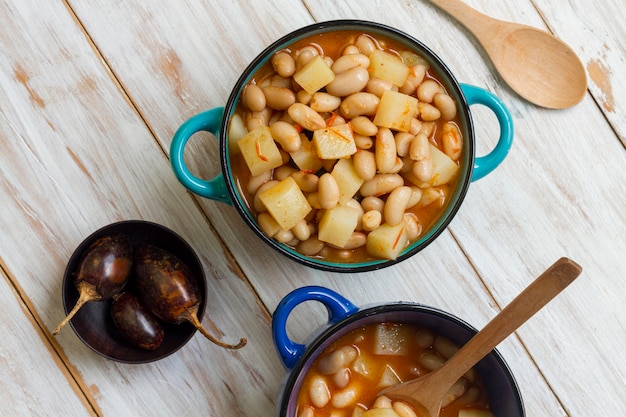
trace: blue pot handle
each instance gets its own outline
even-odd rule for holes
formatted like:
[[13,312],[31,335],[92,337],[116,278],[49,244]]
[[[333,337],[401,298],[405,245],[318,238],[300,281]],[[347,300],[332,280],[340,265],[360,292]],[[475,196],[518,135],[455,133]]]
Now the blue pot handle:
[[500,128],[500,134],[498,142],[492,151],[486,155],[475,158],[473,174],[471,180],[476,181],[491,173],[505,158],[509,152],[512,145],[514,130],[512,116],[501,100],[491,92],[478,87],[466,84],[461,84],[462,90],[469,105],[481,104],[492,110],[496,115]]
[[272,333],[275,347],[284,366],[288,369],[292,369],[307,349],[306,345],[301,344],[294,342],[288,337],[286,329],[287,319],[295,307],[304,302],[309,301],[316,301],[320,302],[327,308],[328,314],[328,324],[332,324],[340,321],[358,311],[358,308],[348,300],[339,294],[327,288],[319,286],[306,286],[295,290],[284,297],[277,307],[273,315],[272,324]]
[[224,107],[218,107],[193,116],[181,125],[174,135],[172,141],[170,148],[170,160],[171,166],[178,180],[189,190],[194,193],[203,197],[218,201],[231,205],[232,202],[228,194],[223,176],[220,174],[210,180],[201,179],[193,175],[187,167],[184,161],[184,153],[185,147],[192,135],[198,132],[203,131],[209,132],[219,138],[219,133],[224,111]]

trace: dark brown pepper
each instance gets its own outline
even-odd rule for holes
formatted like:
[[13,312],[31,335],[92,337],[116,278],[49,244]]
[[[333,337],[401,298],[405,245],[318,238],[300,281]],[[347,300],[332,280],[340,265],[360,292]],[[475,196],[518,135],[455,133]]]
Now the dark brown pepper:
[[111,306],[111,316],[116,327],[127,341],[131,344],[145,350],[153,350],[157,348],[162,344],[164,337],[164,333],[163,328],[157,319],[141,305],[139,301],[132,293],[126,292],[112,296],[114,300]]
[[218,340],[204,329],[198,319],[197,314],[201,301],[201,295],[198,291],[196,280],[191,271],[185,264],[172,254],[160,248],[149,245],[144,245],[136,249],[134,259],[134,266],[137,288],[137,293],[144,306],[160,319],[172,323],[188,322],[195,326],[203,335],[214,343],[222,347],[232,349],[238,349],[244,346],[247,342],[245,338],[236,345],[227,344]]
[[79,293],[79,298],[73,308],[63,321],[53,330],[52,335],[57,335],[62,328],[76,313],[85,303],[93,301],[100,301],[108,299],[113,295],[120,292],[126,284],[132,270],[132,246],[128,237],[122,234],[101,237],[92,243],[86,251],[74,280],[75,285]]

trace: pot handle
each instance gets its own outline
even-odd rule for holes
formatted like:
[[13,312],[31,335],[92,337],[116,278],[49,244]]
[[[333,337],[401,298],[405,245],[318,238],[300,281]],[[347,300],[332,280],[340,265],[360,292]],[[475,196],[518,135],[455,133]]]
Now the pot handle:
[[497,143],[491,152],[483,156],[475,158],[474,164],[474,168],[471,181],[477,181],[492,172],[505,158],[509,152],[513,142],[514,129],[512,116],[502,101],[497,96],[490,92],[481,88],[467,84],[461,84],[462,90],[469,105],[481,104],[487,107],[495,113],[500,127],[500,135]]
[[307,286],[296,289],[284,297],[277,307],[273,315],[272,324],[272,334],[275,347],[284,366],[288,369],[292,369],[306,350],[306,345],[297,343],[291,340],[287,334],[286,326],[288,317],[296,306],[307,301],[316,301],[320,302],[327,308],[328,314],[328,324],[336,323],[358,311],[358,308],[348,300],[339,294],[327,288],[319,286]]
[[179,182],[189,190],[194,193],[203,197],[232,205],[231,199],[228,194],[223,176],[220,174],[210,180],[200,179],[191,173],[185,163],[184,158],[184,153],[185,147],[192,135],[201,131],[209,132],[218,137],[224,111],[224,107],[217,107],[210,110],[203,112],[191,117],[180,126],[174,135],[170,147],[170,164]]

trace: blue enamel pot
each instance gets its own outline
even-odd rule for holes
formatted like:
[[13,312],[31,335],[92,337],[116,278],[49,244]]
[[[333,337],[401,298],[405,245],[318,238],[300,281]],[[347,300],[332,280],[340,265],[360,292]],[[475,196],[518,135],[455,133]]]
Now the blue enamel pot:
[[[234,206],[248,226],[256,233],[265,244],[288,258],[313,268],[337,272],[361,272],[384,268],[411,257],[426,247],[444,231],[459,210],[470,184],[488,175],[502,163],[511,148],[514,134],[512,118],[502,101],[491,92],[475,86],[459,83],[441,59],[422,42],[394,28],[377,23],[357,20],[339,20],[316,23],[290,33],[273,43],[257,56],[244,71],[236,83],[224,107],[217,107],[196,115],[182,124],[173,137],[170,149],[171,166],[178,180],[190,191],[200,196]],[[447,91],[457,104],[464,151],[460,159],[460,180],[450,196],[444,212],[421,237],[410,245],[394,260],[381,259],[350,263],[331,262],[319,258],[302,255],[292,248],[266,236],[258,225],[254,215],[247,206],[234,177],[229,149],[228,127],[244,88],[261,67],[265,65],[277,51],[289,48],[291,44],[304,38],[325,33],[342,31],[350,32],[359,31],[377,37],[390,39],[421,55],[438,74]],[[221,165],[221,174],[211,179],[198,178],[187,168],[184,158],[185,148],[191,136],[200,131],[213,133],[220,143],[220,160],[206,162]],[[486,155],[476,156],[474,127],[470,107],[475,105],[482,105],[494,112],[499,124],[497,144]]]
[[[274,312],[272,322],[272,335],[277,353],[288,373],[278,397],[276,415],[280,417],[295,417],[297,397],[304,378],[313,363],[333,342],[354,330],[370,325],[381,323],[403,323],[431,329],[437,334],[448,338],[458,345],[464,345],[478,330],[458,317],[439,309],[415,303],[401,302],[377,305],[360,308],[339,294],[327,288],[316,286],[308,286],[294,290],[282,299]],[[491,410],[496,417],[525,417],[525,412],[520,392],[514,377],[502,356],[497,350],[494,350],[475,366],[483,382],[488,398]],[[287,333],[287,320],[297,306],[310,300],[324,304],[328,312],[327,323],[320,329],[304,344],[291,340]]]

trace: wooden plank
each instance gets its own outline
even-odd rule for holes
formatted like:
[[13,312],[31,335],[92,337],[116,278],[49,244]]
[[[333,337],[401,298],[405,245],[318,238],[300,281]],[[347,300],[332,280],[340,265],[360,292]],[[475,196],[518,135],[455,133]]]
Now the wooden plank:
[[0,384],[3,415],[54,415],[95,416],[97,411],[96,404],[89,402],[90,393],[80,380],[76,381],[59,358],[58,345],[49,341],[46,334],[39,326],[38,318],[32,316],[28,300],[23,299],[20,289],[15,287],[15,282],[0,269],[0,292],[3,302],[3,318],[0,322],[0,332],[3,336],[3,341],[0,345],[0,361],[3,371],[0,377]]
[[[63,4],[15,1],[2,4],[1,60],[3,93],[0,97],[3,161],[0,165],[0,192],[3,196],[0,218],[0,252],[6,269],[20,284],[24,296],[32,301],[32,307],[46,328],[51,329],[64,317],[61,302],[61,280],[65,264],[76,245],[89,233],[109,222],[135,218],[158,222],[178,232],[198,251],[206,271],[209,289],[204,324],[222,338],[235,341],[242,336],[247,336],[252,347],[237,353],[220,349],[198,336],[173,356],[153,364],[134,366],[110,362],[89,351],[68,328],[57,339],[69,362],[65,364],[75,378],[82,378],[96,400],[95,406],[105,415],[136,415],[149,414],[178,415],[201,412],[211,415],[250,414],[247,410],[262,410],[265,415],[272,410],[275,390],[282,372],[269,342],[267,313],[230,258],[224,255],[223,245],[193,201],[172,175],[165,154],[115,81],[73,16]],[[15,378],[16,387],[2,392],[3,403],[11,402],[14,392],[44,392],[54,383],[60,392],[69,382],[55,376],[52,369],[42,369],[42,379],[23,377],[17,370],[5,378]],[[80,415],[72,391],[53,399],[56,389],[38,399],[38,406],[60,411],[52,414]],[[34,329],[25,326],[30,336],[10,344],[8,363],[20,363],[47,349],[39,343],[25,354],[26,346],[34,341]],[[5,325],[24,327],[25,317],[19,317]],[[34,364],[50,367],[53,361],[33,360]],[[16,312],[20,307],[10,307],[7,311]]]

